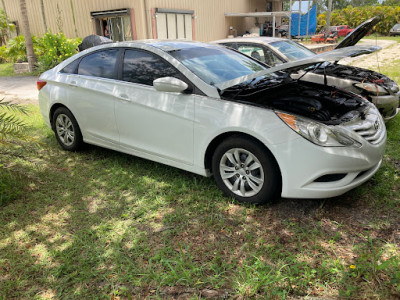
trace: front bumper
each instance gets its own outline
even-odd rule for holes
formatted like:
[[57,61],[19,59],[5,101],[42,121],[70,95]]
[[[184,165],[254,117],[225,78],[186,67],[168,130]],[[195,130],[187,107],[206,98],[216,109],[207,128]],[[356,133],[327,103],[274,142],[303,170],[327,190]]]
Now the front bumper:
[[358,118],[342,124],[336,128],[361,144],[359,147],[324,147],[316,145],[303,138],[292,139],[286,143],[276,145],[273,151],[281,170],[282,178],[282,197],[295,198],[325,198],[338,196],[360,185],[372,177],[381,166],[386,144],[386,129],[383,120],[378,111],[373,105],[369,104],[370,108],[363,118]]
[[[276,154],[278,162],[282,162],[280,166],[282,174],[282,197],[291,198],[326,198],[338,196],[360,185],[371,178],[379,168],[382,162],[384,152],[386,143],[386,137],[377,145],[373,145],[366,141],[363,144],[360,148],[344,147],[320,147],[302,138],[297,139],[289,144],[280,145],[279,153]],[[321,180],[321,178],[332,178],[332,180]]]
[[392,95],[378,96],[371,96],[372,103],[375,104],[385,121],[385,122],[395,117],[397,114],[399,110],[399,100],[400,92],[397,93]]

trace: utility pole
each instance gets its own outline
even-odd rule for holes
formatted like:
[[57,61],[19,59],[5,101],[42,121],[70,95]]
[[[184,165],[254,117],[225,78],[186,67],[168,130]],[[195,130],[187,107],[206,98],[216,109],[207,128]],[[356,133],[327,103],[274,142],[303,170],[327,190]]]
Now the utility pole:
[[326,38],[329,34],[330,22],[331,16],[332,4],[332,0],[328,0],[328,7],[327,16],[325,32],[325,36]]
[[286,37],[290,39],[291,39],[291,35],[292,19],[292,0],[290,0],[290,5],[289,16],[289,20],[288,31]]

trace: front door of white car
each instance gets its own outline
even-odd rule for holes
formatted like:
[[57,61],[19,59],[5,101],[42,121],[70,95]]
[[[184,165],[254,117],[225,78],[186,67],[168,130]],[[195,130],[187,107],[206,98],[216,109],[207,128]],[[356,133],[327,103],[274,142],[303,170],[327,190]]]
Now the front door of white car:
[[179,72],[169,64],[153,53],[137,50],[125,50],[122,77],[115,92],[115,116],[120,138],[120,145],[123,151],[134,152],[138,151],[148,155],[155,156],[165,159],[172,160],[187,164],[193,164],[194,96],[190,94],[158,91],[153,87],[153,80],[158,78],[179,76]]

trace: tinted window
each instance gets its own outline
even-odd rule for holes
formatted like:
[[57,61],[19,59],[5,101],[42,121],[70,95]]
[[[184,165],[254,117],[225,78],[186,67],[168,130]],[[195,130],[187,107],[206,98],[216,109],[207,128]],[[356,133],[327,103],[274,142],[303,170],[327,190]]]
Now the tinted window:
[[78,74],[83,75],[87,75],[106,78],[114,78],[114,71],[116,63],[118,53],[119,49],[113,49],[111,50],[101,51],[89,55],[83,58],[80,63],[78,70]]
[[78,59],[69,64],[65,67],[63,68],[61,72],[64,73],[72,73],[70,74],[76,73],[77,68],[80,60]]
[[126,50],[125,53],[122,80],[131,82],[136,83],[148,85],[152,86],[154,80],[163,77],[179,77],[179,74],[177,70],[159,57],[153,54],[147,52],[134,50]]

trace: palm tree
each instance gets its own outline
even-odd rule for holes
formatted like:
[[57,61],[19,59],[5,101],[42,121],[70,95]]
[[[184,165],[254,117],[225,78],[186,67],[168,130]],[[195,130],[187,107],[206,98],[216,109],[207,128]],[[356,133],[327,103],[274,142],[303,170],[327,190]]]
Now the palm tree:
[[27,13],[26,4],[25,0],[20,0],[21,15],[24,35],[25,37],[26,50],[27,52],[28,64],[29,72],[33,71],[35,67],[36,59],[35,54],[33,48],[33,44],[31,35],[30,30],[29,21]]

